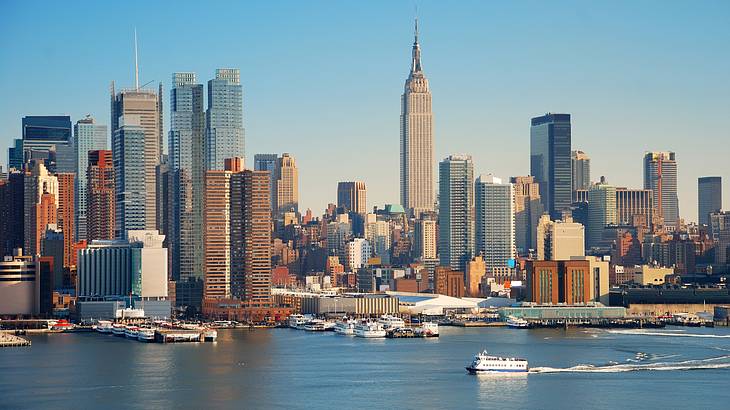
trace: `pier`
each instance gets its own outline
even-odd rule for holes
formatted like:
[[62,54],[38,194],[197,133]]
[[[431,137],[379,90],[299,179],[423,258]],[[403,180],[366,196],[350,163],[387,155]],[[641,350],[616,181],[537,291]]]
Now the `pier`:
[[8,333],[0,332],[0,347],[16,347],[31,346],[31,342],[24,338]]

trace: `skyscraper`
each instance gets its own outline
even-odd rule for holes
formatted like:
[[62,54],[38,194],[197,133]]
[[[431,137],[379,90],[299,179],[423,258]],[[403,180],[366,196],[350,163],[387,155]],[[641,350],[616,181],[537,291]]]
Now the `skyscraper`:
[[722,192],[721,177],[717,176],[711,176],[709,177],[702,177],[698,178],[698,224],[703,225],[709,225],[709,214],[715,212],[719,212],[722,208]]
[[502,180],[491,175],[482,175],[476,180],[475,187],[475,253],[483,256],[487,272],[491,272],[495,268],[509,267],[509,260],[516,258],[515,235],[514,200],[514,190],[511,183],[503,183]]
[[75,173],[57,173],[58,186],[57,207],[57,225],[61,230],[63,234],[63,256],[62,267],[66,268],[75,265],[74,249],[75,239],[75,209],[74,211],[75,200],[74,196],[75,190]]
[[419,219],[415,221],[414,232],[415,230],[414,251],[413,259],[430,260],[435,260],[437,257],[437,223],[438,217],[435,212],[424,212]]
[[530,249],[536,249],[536,238],[535,234],[539,220],[544,211],[539,190],[539,185],[535,180],[533,176],[520,176],[509,179],[514,188],[515,240],[517,251],[520,255],[527,255]]
[[406,81],[401,101],[400,133],[400,188],[401,204],[407,212],[417,218],[424,211],[432,211],[434,207],[433,169],[434,157],[433,147],[434,143],[432,110],[431,103],[432,99],[428,81],[422,70],[420,45],[418,41],[418,25],[416,19],[415,37],[412,49],[412,61],[409,75]]
[[[203,213],[205,156],[204,149],[205,115],[203,102],[204,90],[203,84],[196,84],[196,73],[179,73],[173,73],[170,100],[170,113],[171,119],[168,144],[169,148],[170,181],[172,187],[169,191],[169,207],[170,211],[168,240],[172,262],[172,279],[176,280],[177,304],[199,307],[202,296],[204,264],[203,243]],[[186,294],[189,290],[194,294]]]
[[674,152],[647,152],[644,156],[644,188],[653,190],[654,205],[656,210],[656,215],[663,220],[663,224],[671,229],[676,228],[678,224],[679,216],[679,207],[677,191],[677,164]]
[[224,159],[238,157],[245,158],[245,141],[243,123],[243,111],[242,88],[240,81],[240,71],[236,69],[221,69],[216,70],[215,79],[208,80],[208,104],[206,120],[206,170],[224,170]]
[[115,184],[114,167],[111,150],[97,150],[88,152],[88,164],[86,173],[87,193],[87,204],[86,219],[88,226],[86,238],[88,242],[95,240],[112,240],[115,236]]
[[212,170],[206,172],[205,194],[204,201],[204,246],[205,264],[204,287],[204,299],[221,298],[228,298],[232,297],[231,284],[231,251],[231,203],[230,199],[231,185],[231,177],[233,173],[242,171],[237,167],[233,167],[233,162],[229,161],[226,170]]
[[363,215],[367,214],[366,191],[366,187],[364,182],[360,181],[350,181],[348,182],[339,182],[337,189],[337,206],[343,208],[348,210],[348,211]]
[[47,168],[50,173],[63,172],[75,172],[74,163],[74,156],[71,138],[71,121],[69,116],[27,116],[22,118],[23,152],[23,159],[25,163],[33,159],[43,159]]
[[90,151],[104,150],[108,150],[107,135],[107,129],[106,125],[96,124],[94,118],[88,116],[85,118],[77,121],[74,125],[74,135],[73,139],[75,170],[76,175],[75,190],[76,234],[77,240],[82,240],[87,239],[87,179],[88,155]]
[[590,157],[584,152],[579,150],[571,151],[572,186],[574,190],[587,190],[590,186]]
[[653,191],[649,189],[629,189],[621,187],[616,189],[616,202],[617,224],[637,226],[642,224],[647,228],[651,228],[653,223],[654,214]]
[[30,255],[40,254],[42,240],[49,224],[55,224],[57,220],[58,196],[58,180],[56,176],[50,174],[42,161],[34,161],[32,170],[25,175],[23,187],[24,187],[24,252]]
[[586,226],[586,248],[605,246],[603,239],[603,233],[606,226],[612,224],[617,224],[616,189],[614,186],[607,184],[602,176],[601,182],[593,185],[589,188],[588,195],[588,222]]
[[13,146],[8,148],[8,161],[7,165],[9,171],[12,167],[20,171],[23,167],[24,160],[23,155],[23,139],[13,139]]
[[546,210],[553,219],[560,219],[564,210],[570,209],[572,194],[571,141],[571,121],[570,114],[555,114],[549,113],[543,116],[532,118],[531,122],[530,157],[530,163],[531,173],[539,184],[541,198]]
[[[143,152],[142,163],[134,166],[141,166],[144,175],[143,190],[145,192],[143,208],[144,214],[144,226],[126,229],[147,230],[157,230],[156,166],[160,163],[162,154],[162,136],[163,132],[161,84],[158,91],[138,88],[122,89],[116,94],[113,81],[111,87],[111,126],[112,140],[116,137],[118,131],[123,125],[121,117],[125,117],[129,123],[134,117],[135,124],[143,133],[143,141],[142,146]],[[125,180],[126,175],[117,171],[117,188],[130,183]],[[114,161],[121,160],[114,147]],[[117,218],[117,223],[127,221]],[[121,211],[118,206],[117,212]]]
[[140,117],[132,114],[122,116],[115,125],[115,130],[112,139],[114,171],[115,179],[115,238],[126,239],[128,230],[145,230],[148,218],[154,218],[155,214],[150,215],[146,208],[149,195],[155,196],[155,191],[147,191],[147,154],[145,145],[149,135],[139,124]]
[[0,182],[0,216],[0,252],[4,255],[12,255],[15,248],[24,248],[24,236],[25,232],[24,225],[25,218],[24,193],[24,182],[25,176],[23,171],[15,170],[8,173],[8,180]]
[[473,165],[471,156],[465,155],[451,155],[439,163],[439,249],[440,265],[463,272],[474,251],[474,188]]
[[277,198],[276,191],[276,178],[275,178],[278,161],[278,154],[255,154],[254,159],[254,171],[269,171],[271,177],[270,180],[270,191],[272,203],[271,204],[271,209],[275,211]]
[[294,157],[287,153],[283,153],[281,157],[278,158],[274,176],[275,180],[275,189],[277,197],[276,203],[276,207],[274,211],[275,218],[278,220],[282,219],[285,212],[298,212],[298,171]]

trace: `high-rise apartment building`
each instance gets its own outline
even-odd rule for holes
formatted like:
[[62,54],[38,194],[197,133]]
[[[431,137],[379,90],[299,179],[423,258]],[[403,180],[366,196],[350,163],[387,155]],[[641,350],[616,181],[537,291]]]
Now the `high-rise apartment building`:
[[59,185],[57,177],[49,173],[42,161],[34,161],[32,170],[25,175],[24,182],[24,253],[31,255],[40,254],[42,240],[49,224],[56,224],[57,217]]
[[269,191],[269,173],[265,171],[244,170],[231,176],[231,189],[230,193],[231,209],[230,215],[231,221],[231,256],[232,260],[231,279],[231,287],[233,296],[241,299],[250,307],[265,307],[270,305],[271,271],[271,215]]
[[400,133],[400,190],[401,204],[410,215],[417,217],[424,211],[433,211],[434,207],[433,167],[434,159],[434,149],[433,122],[431,102],[432,99],[428,81],[423,72],[421,64],[421,52],[418,37],[418,26],[416,21],[415,37],[412,49],[412,58],[410,72],[405,84],[401,102]]
[[651,228],[653,223],[654,214],[653,191],[649,189],[629,189],[621,187],[616,189],[616,209],[617,225],[624,225],[637,226],[642,225],[646,228]]
[[63,234],[63,256],[62,267],[67,268],[75,264],[75,252],[74,248],[76,231],[75,226],[75,212],[74,208],[75,202],[74,196],[75,190],[75,173],[57,173],[58,186],[57,209],[57,225],[61,230]]
[[27,163],[35,158],[43,160],[48,171],[52,173],[63,172],[75,172],[74,165],[74,156],[71,135],[71,121],[69,116],[27,116],[22,118],[23,161]]
[[698,225],[709,225],[709,215],[714,212],[719,212],[722,208],[722,184],[721,177],[717,176],[711,176],[707,177],[702,177],[698,178]]
[[516,248],[519,255],[528,255],[530,249],[536,249],[536,233],[537,225],[541,216],[544,212],[544,208],[542,204],[539,189],[539,185],[535,180],[533,176],[518,176],[510,179],[514,189],[515,239]]
[[[168,144],[169,150],[168,160],[170,170],[168,183],[171,188],[168,193],[169,219],[168,245],[171,255],[172,279],[176,281],[176,301],[184,301],[186,306],[200,306],[202,297],[204,269],[203,238],[203,214],[205,155],[204,149],[205,137],[204,86],[196,83],[196,74],[189,72],[180,72],[172,74],[172,86],[170,96],[170,115],[171,119]],[[187,291],[194,292],[188,296]]]
[[206,120],[206,170],[223,170],[225,158],[245,158],[245,140],[243,122],[243,106],[242,87],[240,83],[240,69],[222,69],[216,69],[215,78],[208,81],[208,102]]
[[572,181],[573,190],[585,189],[586,191],[590,186],[590,158],[585,152],[578,150],[573,150],[571,153],[571,159]]
[[337,189],[337,206],[358,214],[364,215],[367,213],[366,190],[366,186],[364,182],[360,181],[350,181],[348,182],[339,182]]
[[156,218],[155,212],[151,216],[146,208],[149,195],[155,196],[156,189],[151,192],[147,190],[147,150],[145,146],[149,136],[145,129],[138,125],[141,117],[132,114],[121,117],[114,125],[115,129],[112,139],[112,152],[115,180],[115,237],[125,239],[128,230],[144,230],[148,224],[148,218]]
[[654,205],[656,210],[655,214],[663,221],[663,225],[671,229],[676,228],[679,220],[679,204],[677,192],[677,165],[675,153],[666,151],[664,152],[647,152],[644,156],[644,188],[653,190]]
[[588,192],[588,222],[586,228],[586,248],[607,246],[611,243],[605,243],[603,236],[604,230],[607,225],[617,225],[616,189],[614,186],[607,184],[603,178],[601,182],[591,185]]
[[503,183],[501,179],[490,175],[482,175],[476,180],[475,187],[475,254],[483,256],[487,272],[491,272],[496,268],[510,267],[510,260],[516,258],[515,235],[514,200],[514,191],[511,183]]
[[573,188],[571,162],[571,121],[570,114],[555,114],[549,113],[543,116],[532,118],[531,122],[530,157],[530,165],[531,173],[539,184],[540,194],[546,209],[553,219],[560,219],[563,212],[570,209]]
[[87,240],[87,210],[88,206],[87,191],[87,177],[88,155],[90,151],[107,150],[108,148],[107,138],[108,132],[106,125],[96,124],[95,119],[89,116],[77,121],[74,125],[73,142],[76,179],[75,186],[76,240]]
[[[120,90],[117,94],[112,81],[111,88],[111,122],[112,144],[123,126],[129,126],[134,118],[134,124],[143,135],[142,147],[143,153],[141,165],[136,163],[133,165],[142,167],[142,171],[144,175],[142,192],[144,192],[143,198],[144,226],[127,227],[127,229],[158,230],[157,217],[157,197],[156,168],[161,161],[163,149],[162,90],[161,82],[158,91],[137,88]],[[130,186],[127,175],[116,170],[117,188]],[[113,147],[115,163],[125,159],[117,155],[116,147]],[[127,218],[117,218],[117,222],[127,223]],[[124,210],[124,207],[117,207],[117,212]],[[121,120],[123,116],[126,120],[126,124]]]
[[437,248],[437,227],[438,215],[434,212],[424,212],[419,219],[415,221],[414,229],[415,233],[414,248],[414,258],[424,260],[434,260],[438,257]]
[[116,197],[114,167],[111,150],[97,150],[88,152],[87,158],[86,183],[87,200],[86,218],[87,226],[86,237],[87,241],[100,240],[112,240],[115,236],[115,215]]
[[473,164],[471,156],[465,155],[451,155],[439,163],[439,249],[440,265],[448,267],[463,272],[467,263],[473,255],[474,251],[474,187]]
[[285,212],[298,212],[298,201],[299,197],[298,184],[298,170],[296,164],[295,158],[288,153],[284,153],[281,157],[277,158],[277,164],[274,176],[275,180],[274,182],[277,199],[274,213],[276,220],[282,220]]

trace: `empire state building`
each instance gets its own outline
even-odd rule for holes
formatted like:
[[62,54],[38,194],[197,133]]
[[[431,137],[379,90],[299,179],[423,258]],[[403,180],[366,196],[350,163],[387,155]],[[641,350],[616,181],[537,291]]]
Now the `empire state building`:
[[428,81],[421,68],[420,46],[418,40],[418,23],[416,19],[415,28],[415,38],[412,49],[412,59],[410,72],[406,81],[401,101],[400,175],[400,185],[401,203],[408,213],[417,218],[425,211],[434,211],[433,164],[434,160],[433,143],[433,123],[430,91]]

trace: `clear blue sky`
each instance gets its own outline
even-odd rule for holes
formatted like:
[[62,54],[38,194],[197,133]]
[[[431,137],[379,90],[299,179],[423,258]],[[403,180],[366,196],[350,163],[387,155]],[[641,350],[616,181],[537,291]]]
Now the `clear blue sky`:
[[[52,2],[4,1],[0,7],[0,160],[4,166],[10,140],[19,137],[22,115],[69,114],[73,121],[88,113],[109,124],[108,83],[114,79],[121,86],[133,84],[133,27],[139,32],[141,82],[162,80],[168,90],[173,71],[196,71],[201,82],[209,80],[217,67],[240,67],[244,92],[247,162],[260,152],[292,152],[300,169],[301,206],[320,212],[327,203],[335,201],[336,181],[358,179],[367,182],[369,206],[398,202],[398,153],[400,96],[409,65],[414,7],[413,1],[209,2]],[[724,206],[730,206],[730,1],[619,1],[477,1],[461,2],[419,1],[424,70],[432,85],[437,161],[452,152],[473,154],[477,173],[492,173],[505,178],[529,173],[529,118],[549,111],[573,114],[573,147],[591,155],[593,180],[604,174],[612,184],[640,188],[642,181],[641,154],[646,150],[675,150],[679,161],[680,212],[687,220],[696,221],[697,176],[720,175],[724,178]]]

